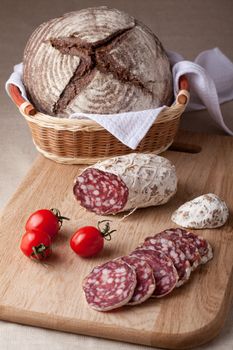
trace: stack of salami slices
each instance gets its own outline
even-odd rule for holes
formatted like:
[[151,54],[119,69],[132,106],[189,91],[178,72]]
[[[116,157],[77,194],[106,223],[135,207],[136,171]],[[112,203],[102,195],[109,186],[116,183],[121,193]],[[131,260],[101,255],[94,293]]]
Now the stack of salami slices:
[[151,237],[147,237],[143,243],[127,256],[120,257],[96,267],[92,271],[84,280],[83,287],[87,302],[93,309],[100,311],[105,311],[117,308],[124,305],[133,305],[140,304],[151,297],[162,297],[170,293],[174,288],[182,285],[188,281],[191,273],[201,264],[205,263],[213,257],[213,252],[209,243],[203,238],[199,236],[180,228],[173,228],[161,232]]

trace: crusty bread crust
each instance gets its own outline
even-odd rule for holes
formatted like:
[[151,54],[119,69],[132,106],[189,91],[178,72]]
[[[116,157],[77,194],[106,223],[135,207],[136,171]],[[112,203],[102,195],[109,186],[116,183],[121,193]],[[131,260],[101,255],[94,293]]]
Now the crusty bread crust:
[[66,14],[59,18],[53,19],[39,26],[31,36],[25,49],[24,56],[24,63],[23,80],[29,97],[37,109],[48,114],[66,117],[72,113],[79,112],[109,114],[155,108],[165,104],[169,105],[172,100],[172,76],[169,62],[166,53],[157,37],[145,26],[123,12],[105,7],[96,7]]

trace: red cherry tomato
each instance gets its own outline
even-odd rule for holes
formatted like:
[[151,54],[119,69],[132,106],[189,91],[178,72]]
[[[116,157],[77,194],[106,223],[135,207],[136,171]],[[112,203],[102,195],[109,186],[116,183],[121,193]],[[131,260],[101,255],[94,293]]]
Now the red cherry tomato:
[[20,246],[21,251],[28,257],[38,260],[43,260],[50,255],[52,251],[51,248],[51,239],[49,235],[45,232],[39,231],[34,231],[30,232],[26,232],[22,237],[21,243]]
[[56,236],[61,226],[64,219],[69,220],[68,218],[61,216],[59,210],[55,209],[47,210],[49,209],[41,209],[31,214],[27,221],[25,226],[26,232],[29,231],[40,231],[48,233],[52,240],[55,236]]
[[[82,227],[75,232],[71,238],[70,242],[70,246],[76,254],[82,257],[90,257],[97,254],[103,249],[104,245],[104,238],[110,241],[111,237],[111,233],[117,230],[110,231],[110,226],[108,220],[104,220],[98,223],[98,228],[92,226],[88,226]],[[99,224],[103,222],[107,222],[103,230],[100,229]]]

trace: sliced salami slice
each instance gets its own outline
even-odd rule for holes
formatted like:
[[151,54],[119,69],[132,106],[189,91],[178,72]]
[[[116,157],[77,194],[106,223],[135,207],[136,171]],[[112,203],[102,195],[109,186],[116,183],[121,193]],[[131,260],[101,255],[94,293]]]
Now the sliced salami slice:
[[179,278],[176,287],[178,287],[182,285],[186,282],[187,282],[190,276],[191,272],[191,267],[189,261],[186,257],[184,253],[178,248],[174,242],[165,238],[161,237],[158,238],[148,237],[145,241],[142,246],[148,249],[156,250],[160,250],[161,251],[169,257],[172,261],[177,271]]
[[122,260],[113,260],[115,261],[110,261],[102,265],[95,267],[92,271],[84,280],[83,284],[83,288],[87,302],[94,309],[100,311],[105,311],[114,309],[122,306],[128,303],[131,299],[134,293],[137,281],[136,274],[135,270],[125,262]]
[[133,305],[140,304],[149,298],[153,293],[155,289],[155,280],[152,268],[151,267],[146,261],[139,258],[140,257],[132,256],[125,256],[120,258],[121,259],[127,263],[132,267],[134,268],[136,273],[137,279],[137,283],[135,288],[134,293],[131,299],[128,303],[129,305]]
[[179,249],[184,253],[186,257],[189,261],[191,266],[191,270],[193,271],[200,265],[201,261],[201,257],[199,252],[195,244],[190,240],[186,237],[183,236],[183,234],[182,229],[178,228],[173,228],[162,231],[161,233],[160,233],[154,236],[154,238],[157,238],[162,237],[170,240],[174,242]]
[[191,232],[181,229],[183,237],[185,237],[196,246],[198,250],[201,257],[201,264],[205,264],[208,261],[213,258],[213,251],[211,246],[207,240],[206,240],[202,237]]
[[178,275],[176,270],[172,262],[163,252],[159,251],[152,250],[144,248],[136,250],[129,255],[131,256],[135,256],[145,261],[150,265],[153,270],[156,285],[155,290],[152,296],[157,297],[161,297],[166,295],[172,291],[176,286],[178,279]]
[[81,205],[87,209],[98,214],[104,215],[102,214],[116,213],[123,209],[127,201],[128,197],[128,189],[124,182],[116,175],[111,173],[105,172],[98,169],[92,168],[87,168],[81,175],[76,178],[73,190],[75,196],[77,200],[79,200]]

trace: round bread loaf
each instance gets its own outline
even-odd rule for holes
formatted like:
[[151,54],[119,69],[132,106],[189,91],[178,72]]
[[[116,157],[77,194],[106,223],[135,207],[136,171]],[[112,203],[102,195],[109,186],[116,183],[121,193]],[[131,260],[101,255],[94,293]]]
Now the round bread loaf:
[[77,112],[107,114],[155,108],[164,104],[168,105],[172,102],[173,92],[172,77],[169,60],[158,38],[144,25],[136,20],[131,16],[118,10],[105,7],[97,7],[69,13],[40,25],[31,36],[25,48],[24,59],[23,81],[29,98],[38,110],[47,114],[62,117],[66,117],[73,113]]

